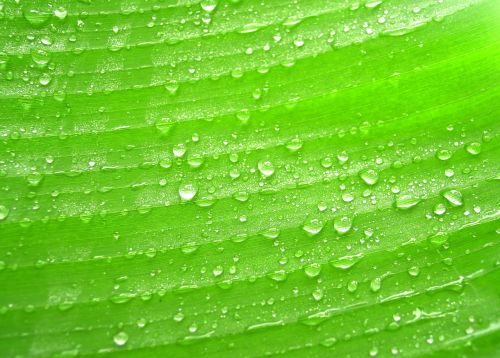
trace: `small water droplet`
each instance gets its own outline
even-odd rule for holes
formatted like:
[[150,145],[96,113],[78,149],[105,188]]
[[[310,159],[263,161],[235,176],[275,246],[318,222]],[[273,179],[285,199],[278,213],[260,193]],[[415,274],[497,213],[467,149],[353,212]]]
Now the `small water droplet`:
[[0,221],[6,219],[9,214],[10,210],[5,206],[4,205],[0,205]]
[[452,156],[452,152],[448,150],[444,149],[436,152],[436,157],[440,160],[444,161],[449,160]]
[[323,297],[324,293],[322,292],[324,291],[319,288],[317,288],[313,291],[312,295],[315,301],[320,301]]
[[127,343],[129,336],[128,338],[128,334],[122,331],[114,335],[113,339],[114,343],[118,346],[123,346]]
[[304,267],[304,271],[307,276],[311,278],[317,277],[320,274],[321,270],[321,265],[320,265],[317,263],[313,263],[309,264]]
[[176,322],[180,322],[184,320],[184,314],[181,312],[177,312],[173,317],[174,321]]
[[213,269],[213,272],[212,270],[214,276],[217,277],[221,275],[222,275],[223,271],[223,270],[222,266],[219,265],[217,266]]
[[351,280],[347,285],[347,290],[352,293],[356,291],[358,287],[358,282],[355,280]]
[[189,184],[184,184],[179,187],[179,195],[182,200],[189,201],[193,199],[197,193],[197,188],[192,184],[187,183]]
[[209,13],[214,11],[216,9],[217,5],[217,0],[202,0],[200,4],[201,8],[205,11]]
[[314,236],[320,233],[324,227],[324,223],[318,219],[308,219],[303,225],[303,230],[310,236]]
[[463,205],[463,199],[462,195],[460,191],[453,189],[449,189],[451,190],[447,190],[442,193],[442,196],[446,199],[452,204],[452,206],[458,207]]
[[287,277],[287,274],[285,270],[279,270],[269,273],[268,276],[269,278],[274,281],[279,282],[285,281]]
[[439,215],[443,215],[446,211],[446,206],[444,204],[440,203],[439,203],[435,205],[433,210],[434,214]]
[[370,289],[374,292],[376,292],[380,290],[381,286],[381,282],[382,282],[380,277],[375,277],[377,278],[372,279],[370,283]]
[[336,232],[342,235],[350,231],[350,230],[352,226],[352,221],[349,217],[345,216],[341,216],[343,217],[338,217],[334,219],[334,223],[333,225]]
[[396,197],[395,204],[397,208],[402,209],[404,210],[409,209],[417,205],[420,201],[420,199],[406,194],[407,195],[403,195]]
[[370,185],[374,185],[377,183],[378,179],[378,174],[375,170],[371,169],[363,169],[359,174],[360,178],[367,184]]
[[473,142],[466,145],[466,151],[470,154],[476,156],[474,155],[479,155],[481,152],[481,144],[477,142]]
[[267,160],[262,160],[258,162],[258,169],[263,176],[265,177],[269,177],[273,175],[275,170],[274,167],[274,166],[271,161]]
[[419,267],[417,266],[413,266],[408,269],[408,274],[411,276],[415,277],[419,275],[420,271]]
[[286,147],[289,151],[294,152],[300,150],[302,147],[302,141],[298,138],[292,138],[286,145]]

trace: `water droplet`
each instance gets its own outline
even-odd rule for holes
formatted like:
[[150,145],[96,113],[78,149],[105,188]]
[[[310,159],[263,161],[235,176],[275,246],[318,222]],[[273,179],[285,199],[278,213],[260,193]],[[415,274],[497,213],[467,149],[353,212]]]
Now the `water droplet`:
[[316,288],[312,293],[312,295],[315,301],[320,301],[323,297],[324,293],[322,292],[324,291],[319,288]]
[[321,270],[321,265],[317,263],[312,263],[310,264],[309,264],[304,267],[304,271],[307,276],[311,278],[317,277],[320,274]]
[[209,12],[209,13],[214,11],[217,6],[217,0],[202,0],[200,4],[201,7],[204,11]]
[[178,82],[174,80],[169,80],[171,81],[166,82],[164,86],[165,88],[169,93],[169,94],[173,95],[177,93],[179,87]]
[[42,86],[46,86],[50,83],[52,79],[51,75],[47,73],[43,73],[39,78],[39,82]]
[[408,274],[411,276],[415,277],[419,275],[420,271],[419,267],[417,266],[413,266],[408,269]]
[[179,158],[183,157],[186,152],[187,149],[184,143],[180,143],[173,146],[173,153],[175,157]]
[[326,348],[332,347],[335,343],[336,345],[337,339],[334,337],[328,337],[320,342],[320,344],[324,347],[328,347]]
[[324,227],[324,223],[318,219],[308,219],[304,224],[302,228],[310,236],[314,236],[320,233]]
[[28,174],[26,178],[27,180],[28,186],[32,187],[36,187],[39,186],[43,179],[43,175],[37,172],[33,172],[33,173]]
[[286,145],[286,147],[289,151],[294,152],[300,150],[302,147],[302,141],[298,138],[292,138]]
[[349,158],[348,153],[344,151],[337,155],[337,158],[340,164],[343,164],[347,162]]
[[50,13],[38,10],[39,9],[24,9],[23,12],[24,17],[31,25],[35,27],[39,27],[45,24],[50,18]]
[[113,339],[114,343],[118,346],[123,346],[127,343],[129,336],[128,338],[128,334],[122,331],[114,335]]
[[375,170],[371,169],[363,169],[359,174],[360,178],[367,184],[370,185],[374,185],[377,183],[378,179],[378,174]]
[[369,355],[372,357],[374,357],[378,355],[378,348],[376,347],[372,347],[369,352]]
[[275,271],[268,274],[268,277],[274,281],[279,282],[285,281],[287,277],[287,274],[285,270],[277,270],[279,271]]
[[334,267],[340,269],[346,270],[350,268],[360,261],[362,257],[362,254],[356,254],[358,255],[349,256],[345,256],[331,262],[330,264]]
[[442,196],[449,201],[452,205],[456,207],[464,205],[463,204],[463,200],[462,195],[460,191],[453,189],[449,189],[451,190],[447,190],[442,193]]
[[452,156],[452,152],[448,150],[443,149],[436,152],[436,157],[440,160],[445,161],[451,158]]
[[372,279],[370,283],[370,289],[374,292],[376,292],[380,290],[381,286],[381,278],[379,277],[375,277],[377,278]]
[[179,187],[179,195],[182,200],[188,201],[192,200],[195,196],[197,192],[197,188],[192,184],[184,184]]
[[222,266],[219,265],[217,266],[213,269],[213,275],[216,277],[220,276],[221,274],[222,276],[223,270]]
[[66,9],[62,7],[58,7],[60,8],[55,9],[53,13],[55,17],[59,19],[60,20],[64,20],[66,17],[68,13]]
[[331,167],[333,165],[333,161],[332,158],[327,156],[327,157],[322,158],[320,162],[321,166],[326,169]]
[[446,206],[444,204],[440,203],[439,203],[435,205],[433,210],[434,214],[439,215],[443,215],[446,211]]
[[10,210],[5,206],[4,205],[0,205],[0,221],[6,219],[9,214]]
[[481,144],[477,142],[473,142],[466,145],[466,150],[469,154],[474,155],[479,155],[481,152]]
[[406,194],[407,195],[403,195],[396,197],[395,204],[397,208],[402,209],[404,210],[409,209],[417,205],[420,201],[420,199]]
[[270,239],[274,239],[278,238],[280,234],[280,230],[279,229],[275,227],[270,227],[272,228],[265,229],[265,230],[261,232],[261,235],[265,237]]
[[358,287],[358,282],[355,280],[350,281],[347,285],[347,290],[352,293],[356,291]]
[[275,170],[274,167],[274,166],[271,161],[267,160],[262,160],[258,162],[258,169],[263,176],[265,177],[269,177],[273,175]]
[[44,50],[40,49],[32,49],[31,52],[32,59],[35,63],[41,67],[46,65],[50,60],[50,53]]
[[349,203],[347,202],[352,202],[354,200],[354,196],[350,193],[343,193],[341,196],[343,201]]
[[341,216],[343,217],[339,217],[335,218],[334,223],[333,225],[336,232],[342,235],[350,231],[350,230],[352,226],[352,221],[349,217],[345,216]]
[[176,322],[180,322],[184,320],[184,314],[181,312],[177,312],[173,317],[174,321]]
[[188,165],[193,168],[198,168],[203,164],[205,159],[203,157],[197,156],[189,156],[187,160]]

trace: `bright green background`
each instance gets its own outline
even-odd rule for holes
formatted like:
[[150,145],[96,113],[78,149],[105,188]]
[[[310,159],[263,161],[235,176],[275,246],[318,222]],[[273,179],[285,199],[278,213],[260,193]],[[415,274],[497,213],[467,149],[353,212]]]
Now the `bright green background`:
[[449,356],[486,357],[500,356],[499,193],[499,118],[500,2],[496,0],[390,1],[265,0],[199,1],[194,0],[0,1],[0,357],[95,355],[182,357],[254,357],[273,354],[289,357]]

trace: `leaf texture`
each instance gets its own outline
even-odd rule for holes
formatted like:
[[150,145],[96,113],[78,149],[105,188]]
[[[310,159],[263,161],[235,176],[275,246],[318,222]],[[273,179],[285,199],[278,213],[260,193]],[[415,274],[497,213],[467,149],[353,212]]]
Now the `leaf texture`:
[[499,227],[499,120],[500,2],[493,0],[448,0],[438,1],[242,0],[12,1],[0,1],[0,350],[5,357],[101,356],[230,357],[286,356],[291,357],[419,357],[492,357],[500,354]]

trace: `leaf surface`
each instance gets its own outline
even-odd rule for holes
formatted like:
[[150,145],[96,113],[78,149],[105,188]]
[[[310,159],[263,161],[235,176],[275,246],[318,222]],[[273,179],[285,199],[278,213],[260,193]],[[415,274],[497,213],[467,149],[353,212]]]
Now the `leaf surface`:
[[491,357],[500,354],[500,312],[498,226],[499,120],[500,2],[494,0],[420,1],[235,0],[19,1],[0,2],[0,350],[5,357],[93,356],[240,357],[396,356]]

